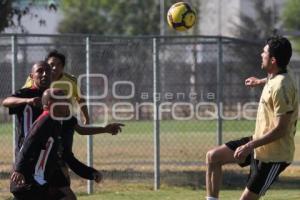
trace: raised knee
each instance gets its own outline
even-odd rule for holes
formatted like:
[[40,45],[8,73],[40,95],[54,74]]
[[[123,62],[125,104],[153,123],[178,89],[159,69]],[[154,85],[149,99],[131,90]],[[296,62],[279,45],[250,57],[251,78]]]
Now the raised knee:
[[217,163],[219,162],[216,150],[214,149],[212,149],[208,151],[206,155],[206,164],[212,164]]

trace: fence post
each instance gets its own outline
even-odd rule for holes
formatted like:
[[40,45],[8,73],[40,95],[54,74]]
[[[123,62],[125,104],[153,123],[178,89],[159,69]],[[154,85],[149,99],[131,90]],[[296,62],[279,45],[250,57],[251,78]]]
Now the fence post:
[[[86,37],[86,92],[87,96],[86,103],[88,111],[89,114],[90,112],[90,76],[89,78],[90,72],[90,36]],[[88,136],[87,137],[87,162],[88,166],[93,166],[93,137],[94,136],[90,135]],[[87,183],[87,192],[88,194],[92,194],[93,192],[93,180],[88,180]]]
[[153,38],[153,97],[154,113],[153,118],[154,122],[153,124],[154,150],[154,190],[158,190],[160,187],[160,122],[159,111],[160,99],[156,98],[158,93],[159,95],[160,93],[160,81],[159,74],[160,76],[159,69],[159,56],[157,40],[156,38]]
[[218,38],[218,50],[217,69],[217,107],[218,111],[217,124],[217,144],[220,145],[222,144],[222,116],[221,114],[223,106],[222,104],[223,100],[223,74],[223,55],[222,42],[222,38],[220,35]]
[[[12,36],[11,37],[11,56],[12,72],[11,70],[12,76],[11,75],[12,80],[11,82],[12,86],[12,93],[16,92],[15,91],[15,83],[16,81],[15,76],[17,61],[17,39],[15,35],[14,35]],[[13,134],[13,162],[15,162],[15,146],[16,128],[16,119],[15,115],[13,115],[12,120],[13,120],[12,124]]]

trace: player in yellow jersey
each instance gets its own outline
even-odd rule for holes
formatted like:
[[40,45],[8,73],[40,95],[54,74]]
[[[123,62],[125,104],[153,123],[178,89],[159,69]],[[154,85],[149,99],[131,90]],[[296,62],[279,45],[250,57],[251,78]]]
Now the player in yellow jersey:
[[293,160],[295,148],[294,141],[298,112],[298,93],[295,85],[291,78],[287,72],[287,66],[290,60],[292,53],[292,49],[289,40],[283,37],[278,36],[269,38],[261,54],[262,60],[261,68],[266,71],[268,75],[266,79],[259,79],[252,77],[246,79],[245,84],[248,86],[264,85],[257,112],[256,127],[253,136],[247,137],[232,141],[208,151],[206,158],[207,167],[206,178],[207,200],[216,200],[218,199],[222,176],[222,165],[230,163],[237,163],[243,167],[251,164],[250,175],[245,189],[239,200],[256,200],[263,196],[278,176]]
[[[85,101],[78,93],[79,90],[77,85],[77,81],[76,77],[65,72],[64,73],[65,60],[65,56],[57,51],[56,50],[52,51],[46,56],[45,61],[51,66],[52,70],[52,85],[50,86],[57,88],[62,89],[68,94],[71,96],[71,101],[72,103],[77,102],[83,106],[80,106],[80,110],[83,116],[83,124],[89,124],[89,114],[88,116],[87,106],[86,106],[82,105],[86,102]],[[33,85],[33,80],[29,77],[28,77],[25,84],[22,88],[29,88]]]

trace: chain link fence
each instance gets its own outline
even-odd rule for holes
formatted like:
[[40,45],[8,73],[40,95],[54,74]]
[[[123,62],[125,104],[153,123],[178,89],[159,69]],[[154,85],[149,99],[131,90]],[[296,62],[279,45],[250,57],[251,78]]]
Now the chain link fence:
[[[22,87],[34,62],[44,59],[49,50],[57,49],[67,57],[65,71],[77,77],[83,96],[87,96],[90,114],[93,125],[102,125],[113,122],[121,122],[126,125],[118,136],[102,134],[90,138],[76,134],[73,147],[74,155],[85,163],[87,158],[93,161],[93,167],[103,171],[106,182],[113,181],[142,181],[159,187],[159,181],[179,185],[191,185],[198,187],[204,184],[205,157],[206,151],[214,146],[232,139],[252,134],[254,130],[257,104],[262,88],[245,89],[244,82],[245,78],[252,76],[264,77],[265,75],[260,68],[260,55],[263,43],[251,42],[232,38],[195,36],[183,37],[106,37],[74,35],[0,35],[0,74],[2,83],[0,87],[0,102],[15,89]],[[0,193],[7,193],[9,189],[9,175],[13,161],[13,136],[12,119],[6,108],[0,107],[1,130],[0,135]],[[75,192],[85,191],[85,182],[76,176],[72,176],[72,185]],[[300,137],[296,134],[296,151],[294,168],[300,163]],[[299,85],[297,62],[293,61],[290,69]],[[225,181],[236,182],[236,177],[232,176]],[[237,171],[235,167],[228,166],[229,170]]]

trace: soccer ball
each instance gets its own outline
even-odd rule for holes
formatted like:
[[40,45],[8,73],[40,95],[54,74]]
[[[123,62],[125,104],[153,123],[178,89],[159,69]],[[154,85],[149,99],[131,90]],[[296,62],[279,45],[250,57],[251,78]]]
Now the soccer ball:
[[168,23],[170,27],[178,31],[185,31],[191,28],[195,24],[196,20],[196,12],[188,3],[184,2],[180,2],[173,4],[168,11],[167,16]]

